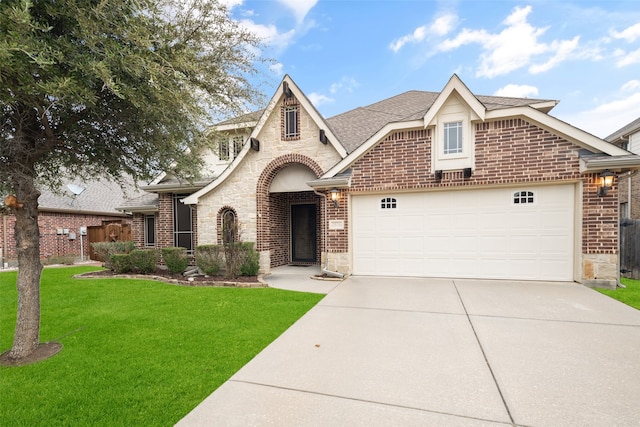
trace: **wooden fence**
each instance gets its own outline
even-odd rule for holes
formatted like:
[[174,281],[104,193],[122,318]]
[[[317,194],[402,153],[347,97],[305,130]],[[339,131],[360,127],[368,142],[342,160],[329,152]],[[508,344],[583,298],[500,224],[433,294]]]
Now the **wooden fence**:
[[626,277],[640,280],[640,220],[624,219],[621,223],[620,229],[621,259],[621,273],[623,277]]
[[132,238],[131,228],[129,224],[111,223],[106,223],[100,226],[92,226],[88,227],[88,236],[90,255],[90,260],[103,261],[94,251],[90,243],[97,242],[130,241]]

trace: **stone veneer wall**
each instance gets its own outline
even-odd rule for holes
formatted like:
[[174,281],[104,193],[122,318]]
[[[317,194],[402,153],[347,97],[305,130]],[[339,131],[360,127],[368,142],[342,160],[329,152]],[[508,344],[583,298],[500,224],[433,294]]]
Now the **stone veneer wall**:
[[256,242],[261,259],[261,272],[267,273],[272,265],[270,250],[272,240],[269,228],[269,187],[277,172],[288,165],[297,163],[305,165],[319,177],[322,173],[339,161],[341,157],[330,144],[324,144],[319,141],[319,128],[305,110],[301,106],[300,113],[300,140],[283,141],[281,137],[281,99],[270,106],[271,112],[256,138],[260,141],[260,151],[249,150],[238,165],[231,165],[237,169],[222,183],[212,191],[200,198],[198,205],[198,221],[199,239],[202,244],[216,244],[217,228],[217,214],[223,206],[233,207],[237,213],[241,240]]

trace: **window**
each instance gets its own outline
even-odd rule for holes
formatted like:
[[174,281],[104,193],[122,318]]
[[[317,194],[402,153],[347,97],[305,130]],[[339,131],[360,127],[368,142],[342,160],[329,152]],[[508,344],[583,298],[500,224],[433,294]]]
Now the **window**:
[[190,254],[193,253],[193,239],[192,216],[191,207],[185,204],[180,200],[188,195],[173,195],[173,202],[174,224],[174,246],[179,247],[185,247]]
[[299,136],[298,123],[298,106],[289,106],[285,108],[285,138],[291,138]]
[[513,203],[516,204],[530,204],[534,203],[534,193],[530,191],[518,191],[514,193],[513,199]]
[[219,142],[218,153],[220,160],[229,160],[230,156],[230,153],[229,140],[225,138],[226,139],[221,139]]
[[397,202],[395,198],[387,197],[389,198],[385,198],[381,199],[380,205],[381,209],[396,209],[397,205]]
[[144,243],[145,247],[155,247],[155,215],[145,215],[144,220]]
[[236,217],[235,212],[230,209],[226,209],[222,214],[222,232],[223,244],[232,243],[236,241],[237,230]]
[[462,153],[462,122],[454,122],[450,123],[444,123],[444,154],[457,154]]
[[233,148],[233,155],[234,159],[238,156],[243,147],[244,140],[244,136],[236,136],[232,138]]
[[281,108],[281,140],[295,140],[300,139],[300,105],[295,97],[290,97],[292,98],[285,99]]

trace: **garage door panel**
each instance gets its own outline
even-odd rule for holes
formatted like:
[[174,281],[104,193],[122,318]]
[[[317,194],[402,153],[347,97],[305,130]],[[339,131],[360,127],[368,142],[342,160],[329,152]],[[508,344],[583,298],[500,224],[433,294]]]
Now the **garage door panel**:
[[495,189],[452,191],[393,195],[397,203],[397,209],[380,209],[381,196],[352,196],[353,212],[354,274],[417,275],[440,277],[512,278],[517,279],[570,280],[573,276],[573,251],[574,185],[554,186],[521,188],[532,193],[533,203],[529,203],[528,197],[518,203],[514,202],[515,195],[522,189]]

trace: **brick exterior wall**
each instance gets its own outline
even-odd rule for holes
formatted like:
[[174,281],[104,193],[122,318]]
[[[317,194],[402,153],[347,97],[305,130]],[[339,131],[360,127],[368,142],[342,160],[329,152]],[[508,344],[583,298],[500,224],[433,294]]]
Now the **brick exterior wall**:
[[[628,203],[629,211],[629,218],[640,219],[640,172],[637,172],[630,177],[626,174],[619,176],[619,199],[620,203]],[[628,198],[629,184],[629,180],[631,180],[631,191],[632,197]]]
[[[522,119],[514,119],[480,123],[475,125],[475,167],[470,178],[464,179],[462,171],[444,171],[442,181],[436,181],[431,159],[432,134],[427,130],[421,129],[401,131],[391,134],[352,165],[351,193],[375,191],[476,187],[525,183],[565,183],[582,182],[582,255],[617,255],[617,212],[618,194],[616,181],[606,197],[598,197],[597,192],[597,174],[581,175],[579,169],[579,147]],[[346,230],[334,237],[345,238],[348,234]]]
[[[155,248],[160,249],[167,247],[172,247],[175,245],[174,236],[173,201],[174,193],[159,193],[158,206],[158,212],[155,213],[156,229],[156,235]],[[145,248],[144,241],[144,219],[147,214],[137,213],[133,215],[132,224],[132,232],[134,242],[137,248]],[[193,249],[198,245],[198,236],[197,229],[198,225],[197,212],[197,208],[193,205],[192,208]]]
[[[318,215],[318,249],[335,271],[348,272],[350,260],[348,212],[351,194],[395,190],[430,190],[530,184],[574,184],[578,190],[576,209],[582,227],[576,230],[576,238],[581,240],[583,278],[611,278],[611,261],[617,254],[617,218],[618,190],[616,181],[606,198],[597,196],[597,174],[582,175],[579,169],[579,147],[521,118],[489,121],[473,125],[473,169],[471,177],[465,178],[461,170],[445,170],[441,179],[436,180],[433,164],[433,130],[423,128],[407,129],[390,134],[352,164],[350,188],[341,190],[339,208],[313,193],[271,194],[269,190],[274,178],[286,167],[293,164],[305,165],[317,178],[342,159],[330,144],[322,144],[319,140],[319,128],[300,104],[299,121],[300,139],[286,141],[282,139],[283,111],[281,98],[270,105],[270,113],[259,129],[260,151],[249,150],[239,162],[232,165],[233,173],[210,192],[200,197],[194,219],[194,232],[202,244],[218,243],[220,239],[220,213],[223,208],[231,208],[236,212],[241,240],[255,242],[260,255],[261,272],[268,273],[270,267],[290,262],[290,207],[292,203],[309,202],[316,203]],[[159,247],[173,246],[172,194],[160,194],[156,241]],[[332,220],[344,221],[344,229],[323,229]],[[133,223],[137,230],[144,224],[136,219]],[[325,249],[320,244],[326,234],[327,240]],[[324,221],[325,201],[327,217]]]
[[270,194],[269,202],[270,210],[270,244],[269,248],[271,255],[271,267],[279,266],[288,264],[292,261],[291,246],[291,206],[297,204],[312,204],[316,206],[316,252],[315,257],[317,262],[321,259],[322,221],[322,206],[319,196],[312,192],[294,192],[292,193],[274,193]]
[[[40,250],[41,258],[44,262],[56,257],[81,258],[80,227],[100,226],[106,223],[114,223],[131,224],[131,219],[127,217],[102,215],[78,214],[67,212],[58,212],[40,211],[38,217],[40,233]],[[7,263],[14,265],[17,259],[16,246],[14,235],[15,216],[6,214],[0,222],[0,248],[7,247],[7,252],[3,255]],[[82,249],[84,260],[89,260],[89,245],[88,236],[83,236]],[[68,229],[70,233],[76,233],[76,238],[72,240],[66,234],[58,235],[57,229]],[[6,244],[2,241],[6,235]],[[6,230],[3,228],[6,222]]]

